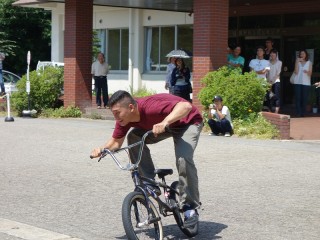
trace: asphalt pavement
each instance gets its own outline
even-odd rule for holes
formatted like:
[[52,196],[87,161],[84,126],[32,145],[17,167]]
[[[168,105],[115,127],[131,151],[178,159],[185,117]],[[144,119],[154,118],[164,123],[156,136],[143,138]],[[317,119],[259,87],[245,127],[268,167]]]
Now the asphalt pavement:
[[[113,130],[114,122],[110,120],[66,119],[32,119],[15,117],[14,122],[5,122],[4,117],[0,117],[0,128],[1,140],[0,149],[0,239],[7,240],[41,240],[80,239],[85,240],[126,239],[121,220],[121,205],[125,195],[134,189],[129,173],[119,169],[109,157],[99,162],[89,159],[91,150],[105,142]],[[233,137],[213,137],[203,133],[194,156],[198,170],[202,208],[200,212],[200,233],[195,239],[207,240],[212,239],[297,240],[305,239],[312,240],[320,239],[320,163],[319,159],[320,141],[274,140],[256,140]],[[174,174],[168,178],[168,183],[177,179],[172,138],[151,146],[151,151],[157,168],[174,168]],[[166,239],[187,239],[175,224],[173,217],[162,217]]]

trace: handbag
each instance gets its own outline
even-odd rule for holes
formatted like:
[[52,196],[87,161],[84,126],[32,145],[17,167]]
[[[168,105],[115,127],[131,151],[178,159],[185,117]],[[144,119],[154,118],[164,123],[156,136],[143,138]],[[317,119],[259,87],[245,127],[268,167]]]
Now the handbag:
[[291,84],[295,84],[296,78],[297,77],[295,73],[293,72],[290,78],[290,82]]

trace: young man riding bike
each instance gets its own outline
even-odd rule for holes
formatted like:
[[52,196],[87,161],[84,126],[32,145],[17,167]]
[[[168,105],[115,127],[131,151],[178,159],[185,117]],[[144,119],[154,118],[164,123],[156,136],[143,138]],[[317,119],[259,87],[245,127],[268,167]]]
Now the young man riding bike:
[[[200,206],[198,184],[197,170],[193,158],[194,153],[203,125],[203,119],[198,109],[186,100],[176,96],[168,94],[158,94],[134,100],[128,92],[120,90],[114,93],[109,100],[109,106],[116,120],[115,128],[111,137],[101,148],[95,148],[91,154],[94,158],[100,156],[102,147],[110,150],[115,150],[121,147],[128,132],[127,141],[129,145],[141,140],[142,135],[147,131],[151,129],[155,135],[149,135],[146,139],[146,144],[152,144],[168,138],[173,137],[176,158],[176,164],[179,176],[179,187],[180,199],[185,215],[185,225],[192,225],[198,222],[199,216],[196,209]],[[150,178],[155,178],[154,167],[149,149],[145,144],[141,162],[139,166],[139,172],[144,176]],[[130,150],[130,155],[131,161],[135,161],[138,157],[139,147],[135,147]]]

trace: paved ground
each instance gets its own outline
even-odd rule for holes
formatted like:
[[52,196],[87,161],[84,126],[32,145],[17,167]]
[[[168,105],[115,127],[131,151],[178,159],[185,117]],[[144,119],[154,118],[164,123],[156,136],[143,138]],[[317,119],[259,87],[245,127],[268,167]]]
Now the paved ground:
[[[0,116],[0,129],[2,142],[0,146],[0,239],[9,240],[27,239],[31,240],[52,240],[77,238],[85,240],[126,239],[122,226],[120,210],[123,198],[133,187],[128,173],[120,171],[110,159],[98,163],[88,158],[92,148],[101,144],[112,131],[113,121],[78,119],[31,119],[15,118],[14,122],[7,123]],[[320,141],[305,141],[251,140],[234,137],[229,138],[208,136],[204,133],[200,139],[195,158],[199,173],[201,198],[203,205],[200,215],[200,234],[194,239],[205,240],[210,239],[295,240],[305,239],[310,240],[318,240],[320,235],[320,163],[319,159]],[[172,140],[170,139],[150,147],[158,167],[175,169]],[[165,239],[186,239],[175,224],[173,218],[163,218]],[[169,182],[178,178],[175,171]],[[43,232],[55,237],[44,238]]]
[[290,129],[290,136],[292,139],[299,140],[320,140],[320,114],[316,114],[319,116],[312,116],[301,118],[291,118]]

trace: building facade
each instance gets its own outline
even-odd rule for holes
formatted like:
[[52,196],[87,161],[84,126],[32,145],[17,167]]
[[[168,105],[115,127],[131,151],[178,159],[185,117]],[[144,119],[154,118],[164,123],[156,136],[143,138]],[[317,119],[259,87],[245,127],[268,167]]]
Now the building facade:
[[72,0],[49,2],[51,1],[21,0],[14,3],[18,5],[39,7],[52,11],[52,61],[65,62],[65,105],[74,104],[81,107],[91,105],[91,81],[90,68],[92,60],[91,51],[93,29],[100,40],[101,51],[105,53],[107,61],[111,66],[111,70],[108,76],[109,92],[113,92],[120,89],[129,90],[137,90],[143,87],[158,92],[166,92],[164,85],[167,61],[166,54],[174,49],[183,48],[193,52],[193,58],[187,60],[187,64],[192,70],[192,79],[194,91],[193,102],[201,108],[196,96],[202,86],[201,79],[206,73],[226,64],[226,59],[228,42],[239,44],[242,48],[242,55],[246,60],[245,71],[250,60],[255,57],[255,46],[264,45],[266,37],[272,37],[274,41],[274,46],[280,52],[279,57],[283,62],[283,69],[281,77],[282,99],[282,104],[292,104],[293,90],[289,82],[289,77],[293,69],[296,51],[306,48],[311,52],[314,65],[313,81],[319,81],[320,63],[319,53],[320,41],[320,1],[261,0],[257,1],[229,0],[196,0],[175,1],[174,5],[169,1],[149,1],[149,4],[143,1],[121,1],[121,7],[118,1],[107,0],[93,1],[80,1]]

